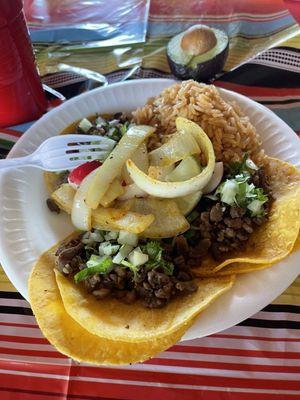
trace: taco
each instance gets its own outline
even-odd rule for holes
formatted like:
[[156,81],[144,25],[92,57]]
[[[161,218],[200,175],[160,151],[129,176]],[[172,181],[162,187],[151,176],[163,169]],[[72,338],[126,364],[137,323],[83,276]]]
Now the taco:
[[[33,268],[29,281],[29,293],[32,309],[39,325],[46,338],[62,353],[78,361],[82,361],[104,365],[126,364],[143,361],[168,348],[179,340],[192,323],[194,318],[206,307],[219,296],[231,288],[235,277],[211,278],[199,280],[197,295],[187,296],[183,305],[178,301],[180,308],[179,312],[170,314],[166,310],[153,310],[149,313],[140,314],[141,309],[135,305],[124,305],[120,307],[120,303],[116,303],[116,307],[109,305],[109,310],[104,303],[99,309],[99,304],[93,309],[94,298],[85,297],[85,293],[74,288],[70,287],[71,283],[59,273],[55,274],[54,269],[56,246],[43,254]],[[82,311],[80,304],[82,304],[89,315],[84,316],[87,326],[82,324],[81,315],[78,316],[76,310]],[[72,303],[72,296],[76,303],[74,312],[69,308]],[[132,340],[131,332],[142,340]],[[147,332],[147,324],[153,328],[152,332]],[[118,336],[129,339],[131,340],[118,340]],[[154,323],[160,334],[156,336]],[[189,307],[193,308],[189,312]]]
[[[267,219],[252,232],[242,249],[231,253],[229,257],[221,257],[218,259],[210,257],[205,257],[199,266],[196,265],[194,271],[198,276],[206,276],[224,270],[229,274],[246,272],[270,266],[286,257],[292,250],[295,246],[296,241],[299,234],[300,224],[300,171],[293,166],[280,160],[268,157],[264,158],[264,165],[265,177],[268,183],[268,190],[272,197],[268,210]],[[218,229],[222,229],[219,224]],[[219,230],[218,234],[223,231]]]

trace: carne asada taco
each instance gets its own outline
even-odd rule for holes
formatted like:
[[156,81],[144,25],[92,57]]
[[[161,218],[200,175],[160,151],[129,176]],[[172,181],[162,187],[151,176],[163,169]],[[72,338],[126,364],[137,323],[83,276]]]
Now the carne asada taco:
[[[192,322],[191,316],[195,317],[215,299],[230,288],[234,281],[234,277],[200,279],[197,284],[198,290],[180,304],[182,299],[177,298],[171,309],[167,308],[156,310],[139,307],[137,303],[130,305],[115,301],[111,304],[97,303],[99,314],[96,309],[89,309],[89,300],[93,308],[94,295],[86,299],[84,290],[78,292],[68,285],[72,283],[57,272],[56,276],[60,278],[59,285],[56,284],[53,266],[55,259],[55,251],[57,246],[55,246],[40,257],[32,272],[29,284],[29,290],[32,307],[40,327],[49,341],[65,354],[79,361],[86,361],[101,364],[124,364],[142,361],[164,350],[180,339]],[[73,318],[74,313],[70,313],[66,306],[73,297],[75,296],[75,309],[81,302],[87,306],[87,326],[82,326],[79,318]],[[144,340],[117,340],[119,336],[126,339],[126,331],[129,339],[133,336]],[[100,327],[97,323],[100,316],[100,323],[104,330],[102,336]],[[180,308],[179,312],[174,312],[176,303]],[[154,335],[156,327],[161,335]],[[147,326],[152,327],[153,331],[147,332]],[[190,312],[189,307],[193,308]]]

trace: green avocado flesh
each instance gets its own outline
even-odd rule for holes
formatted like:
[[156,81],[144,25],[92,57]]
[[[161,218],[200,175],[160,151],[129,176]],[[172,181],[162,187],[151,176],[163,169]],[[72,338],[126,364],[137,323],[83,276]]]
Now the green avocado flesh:
[[228,37],[225,32],[214,28],[211,28],[216,36],[217,42],[213,48],[206,52],[198,56],[194,56],[182,50],[181,45],[181,41],[186,32],[182,32],[171,39],[168,45],[167,50],[168,55],[169,59],[175,63],[190,68],[196,68],[200,64],[205,62],[211,60],[219,54],[225,50],[228,45]]

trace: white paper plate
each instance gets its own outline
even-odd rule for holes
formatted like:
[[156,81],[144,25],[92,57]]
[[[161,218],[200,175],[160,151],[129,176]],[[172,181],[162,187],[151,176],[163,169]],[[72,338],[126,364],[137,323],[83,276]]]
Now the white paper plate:
[[[50,213],[46,206],[47,193],[40,170],[32,168],[20,168],[13,170],[7,170],[0,175],[1,194],[0,199],[0,261],[6,273],[19,292],[28,300],[27,280],[34,263],[42,253],[72,231],[72,227],[67,216]],[[10,153],[9,157],[17,157],[29,154],[41,143],[49,137],[57,134],[74,121],[96,113],[112,113],[120,111],[128,112],[144,104],[148,98],[157,94],[163,89],[171,85],[174,81],[161,79],[149,79],[129,81],[94,90],[74,98],[48,113],[31,127],[16,144]],[[215,333],[230,327],[249,317],[267,305],[290,285],[300,272],[300,252],[292,255],[272,268],[239,276],[232,290],[223,296],[202,313],[193,326],[183,338],[190,339]],[[223,97],[228,100],[235,100],[250,119],[261,136],[267,154],[300,166],[300,142],[295,133],[280,119],[268,109],[239,94],[220,89]]]

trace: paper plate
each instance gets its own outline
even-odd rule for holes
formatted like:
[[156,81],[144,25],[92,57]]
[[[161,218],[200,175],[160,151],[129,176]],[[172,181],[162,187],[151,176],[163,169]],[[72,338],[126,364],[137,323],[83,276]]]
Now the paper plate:
[[[41,170],[28,167],[11,170],[7,170],[0,175],[1,194],[0,199],[0,261],[6,273],[19,292],[28,300],[27,281],[32,267],[38,256],[73,230],[67,215],[56,215],[48,211],[45,201],[48,197]],[[35,150],[39,144],[51,136],[56,135],[73,122],[81,118],[97,113],[113,113],[121,111],[129,112],[144,104],[148,98],[157,94],[174,82],[164,79],[148,79],[124,82],[91,91],[74,98],[49,112],[32,126],[22,137],[10,152],[9,157],[18,157],[26,155]],[[250,273],[239,276],[232,290],[224,295],[201,314],[193,326],[185,335],[184,339],[198,338],[224,330],[251,316],[267,305],[290,285],[300,272],[300,254],[298,251],[270,269]],[[264,148],[267,154],[289,162],[300,167],[300,141],[294,132],[272,112],[263,106],[239,94],[220,89],[222,96],[227,100],[235,100],[256,128],[262,139]]]

